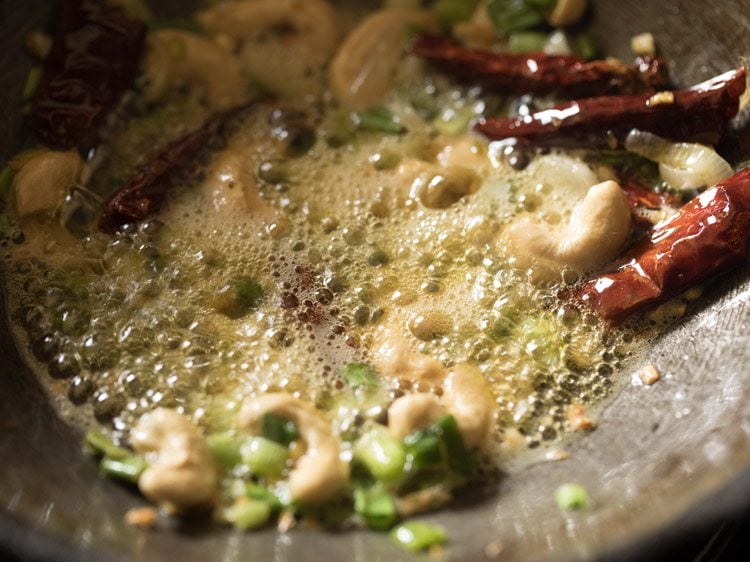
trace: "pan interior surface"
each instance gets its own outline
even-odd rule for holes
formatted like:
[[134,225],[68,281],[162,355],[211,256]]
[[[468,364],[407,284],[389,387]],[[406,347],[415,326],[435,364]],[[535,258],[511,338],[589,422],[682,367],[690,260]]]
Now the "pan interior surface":
[[[639,361],[657,364],[664,379],[651,388],[627,384],[602,414],[597,430],[568,443],[571,461],[533,465],[501,481],[495,495],[485,499],[465,498],[446,511],[427,517],[450,529],[449,560],[475,560],[499,552],[503,560],[529,560],[591,558],[661,530],[686,512],[703,513],[713,494],[750,467],[750,269],[745,268],[710,286],[699,308],[646,351]],[[80,449],[81,434],[61,420],[47,394],[16,352],[4,313],[0,326],[0,344],[4,358],[0,391],[0,507],[0,537],[22,552],[43,556],[57,552],[72,558],[90,559],[95,551],[100,558],[150,560],[241,560],[250,552],[257,560],[410,560],[382,535],[369,532],[330,533],[301,529],[282,536],[271,530],[248,534],[182,521],[174,529],[145,534],[124,524],[123,512],[143,503],[137,494],[99,477],[95,464]],[[679,84],[692,84],[736,65],[741,56],[750,54],[750,0],[708,4],[690,0],[638,4],[598,0],[591,25],[607,52],[627,58],[631,34],[652,31]],[[25,31],[45,26],[50,16],[50,2],[7,0],[0,7],[0,97],[5,135],[0,142],[0,159],[5,160],[28,134],[22,123],[18,96],[31,61],[22,53]],[[593,500],[590,510],[568,516],[559,512],[552,494],[561,481],[585,483]],[[750,488],[735,499],[748,501]]]

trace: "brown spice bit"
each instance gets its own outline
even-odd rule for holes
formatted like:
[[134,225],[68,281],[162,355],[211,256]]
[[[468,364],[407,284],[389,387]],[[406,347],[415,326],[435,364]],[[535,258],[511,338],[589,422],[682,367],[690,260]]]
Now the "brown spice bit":
[[553,462],[558,461],[566,460],[571,458],[571,453],[567,451],[559,449],[552,449],[547,451],[545,455],[545,460]]
[[583,430],[589,430],[594,428],[595,424],[586,414],[585,408],[580,405],[571,405],[567,411],[567,418],[571,428],[576,431]]
[[494,559],[498,558],[504,549],[503,543],[497,540],[489,543],[485,546],[484,552],[486,557],[490,559]]
[[137,507],[127,511],[125,515],[125,520],[128,525],[144,530],[149,530],[154,528],[158,519],[158,513],[156,509],[152,507]]
[[653,364],[648,364],[640,369],[637,373],[638,376],[644,385],[648,386],[652,385],[658,381],[662,377],[659,371]]

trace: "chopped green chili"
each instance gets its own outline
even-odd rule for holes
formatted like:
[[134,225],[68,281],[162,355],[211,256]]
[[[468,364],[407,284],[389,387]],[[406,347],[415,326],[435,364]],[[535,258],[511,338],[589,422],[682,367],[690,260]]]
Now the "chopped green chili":
[[355,121],[360,129],[375,131],[396,135],[406,132],[406,127],[400,121],[396,115],[388,108],[384,106],[375,106],[355,114]]
[[225,518],[236,528],[242,530],[247,530],[256,529],[265,525],[269,520],[272,514],[272,508],[270,504],[264,501],[252,499],[248,499],[245,501],[240,501],[229,507],[224,512]]
[[86,435],[84,440],[86,448],[91,454],[107,457],[115,460],[128,458],[132,455],[127,449],[120,447],[114,444],[110,437],[99,431],[89,431]]
[[209,435],[206,440],[209,447],[220,466],[226,469],[230,469],[240,463],[242,459],[240,451],[243,441],[244,440],[230,432]]
[[547,39],[547,35],[541,32],[525,31],[511,34],[508,39],[508,50],[521,53],[524,52],[543,52]]
[[144,459],[135,455],[130,455],[123,458],[114,458],[104,457],[100,463],[100,468],[103,474],[109,477],[119,479],[130,483],[137,484],[140,474],[148,467]]
[[544,23],[546,16],[554,6],[557,0],[493,0],[488,4],[487,12],[496,29],[503,35],[508,36],[516,32],[532,29]]
[[585,488],[579,484],[571,483],[567,483],[558,487],[554,493],[555,499],[559,508],[566,511],[579,510],[587,508],[589,504],[589,497]]
[[447,539],[446,533],[443,528],[420,521],[408,521],[397,526],[391,531],[390,536],[394,543],[402,548],[411,552],[417,552],[428,549],[433,546],[444,544]]
[[265,477],[278,477],[282,474],[289,456],[288,448],[264,437],[253,437],[241,446],[240,451],[242,461],[250,470],[254,474]]
[[365,466],[375,479],[382,482],[394,482],[402,477],[406,458],[406,452],[401,442],[391,436],[383,426],[377,426],[368,431],[355,443],[353,451],[354,458]]
[[354,489],[354,509],[356,513],[360,515],[369,528],[380,530],[386,530],[390,528],[399,521],[395,503],[393,496],[378,488],[373,488],[367,489],[359,487]]

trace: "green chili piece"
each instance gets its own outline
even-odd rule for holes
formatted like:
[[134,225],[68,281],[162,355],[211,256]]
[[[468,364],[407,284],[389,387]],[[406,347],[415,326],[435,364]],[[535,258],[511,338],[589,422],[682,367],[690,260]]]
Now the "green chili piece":
[[262,434],[265,438],[282,445],[287,446],[292,442],[299,438],[299,432],[293,422],[279,415],[271,413],[265,413],[262,419]]
[[117,459],[105,457],[101,460],[100,465],[101,472],[109,477],[119,479],[131,483],[136,484],[140,475],[147,467],[145,460],[138,456],[130,455],[126,457]]
[[406,132],[406,128],[401,124],[397,116],[388,108],[384,106],[375,106],[355,114],[355,120],[359,128],[362,129],[397,135]]
[[376,373],[368,364],[362,363],[354,363],[343,366],[340,370],[339,374],[349,386],[357,388],[378,388],[379,382]]
[[433,546],[444,544],[447,539],[446,533],[443,528],[420,521],[408,521],[397,526],[391,531],[390,536],[394,543],[402,548],[411,552],[417,552],[428,549]]
[[554,7],[556,0],[492,0],[487,7],[488,14],[498,32],[505,36],[509,36],[513,33],[534,28],[544,23],[546,16]]
[[264,437],[253,437],[241,446],[240,451],[242,462],[249,468],[252,473],[260,476],[272,478],[281,476],[289,456],[288,448]]
[[519,53],[528,52],[543,52],[545,44],[547,40],[547,34],[539,32],[526,31],[511,34],[508,39],[508,50]]
[[110,459],[124,459],[131,456],[131,453],[126,449],[118,446],[114,444],[110,437],[99,431],[89,431],[85,437],[85,448],[92,454],[107,457]]
[[219,465],[225,469],[231,469],[242,461],[240,450],[243,440],[231,432],[226,432],[209,435],[206,439],[207,443]]
[[386,530],[390,528],[398,522],[398,516],[395,503],[393,496],[378,488],[373,488],[367,489],[359,487],[354,489],[354,509],[356,513],[360,515],[369,528],[380,530]]
[[586,489],[581,485],[573,483],[567,483],[558,487],[554,493],[555,499],[559,508],[566,511],[579,510],[587,508],[589,504],[589,497]]
[[363,435],[355,444],[353,450],[354,458],[365,466],[375,479],[382,482],[394,482],[402,477],[406,460],[406,452],[401,442],[391,436],[384,427],[375,427]]
[[410,472],[411,472],[438,465],[442,462],[441,440],[433,432],[423,431],[417,431],[407,436],[404,441],[407,452],[407,464]]
[[272,513],[272,508],[267,502],[253,499],[249,499],[246,501],[240,501],[227,508],[224,513],[225,518],[236,528],[242,530],[248,530],[260,528],[268,522]]

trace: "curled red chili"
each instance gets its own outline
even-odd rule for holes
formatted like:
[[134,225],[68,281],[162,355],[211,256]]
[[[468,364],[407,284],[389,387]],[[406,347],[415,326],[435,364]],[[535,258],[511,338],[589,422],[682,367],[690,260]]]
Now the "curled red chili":
[[573,291],[573,297],[591,308],[607,321],[620,322],[635,312],[678,295],[697,283],[720,274],[744,261],[750,244],[750,168],[747,168],[709,189],[689,202],[676,214],[657,225],[626,254],[624,263],[615,270],[592,278]]
[[99,229],[104,232],[112,233],[125,224],[141,221],[158,213],[168,192],[172,188],[174,175],[193,163],[210,141],[220,135],[233,119],[242,111],[248,108],[250,104],[245,104],[217,114],[209,118],[196,130],[170,143],[162,149],[136,172],[105,204],[99,220]]
[[631,66],[618,61],[608,60],[586,61],[575,56],[560,55],[501,53],[464,48],[446,38],[431,36],[418,36],[411,47],[413,53],[427,60],[444,71],[464,81],[476,83],[493,90],[521,94],[555,94],[570,98],[598,95],[649,92],[666,88],[667,83],[663,60],[653,57],[640,59],[636,65]]
[[515,138],[521,144],[552,146],[615,148],[622,145],[628,132],[635,128],[675,140],[692,140],[715,144],[725,135],[729,120],[738,113],[740,98],[746,87],[746,71],[740,67],[688,89],[654,95],[608,96],[584,99],[565,103],[530,115],[501,119],[486,119],[476,124],[475,129],[493,140]]
[[129,16],[121,9],[102,1],[92,0],[64,0],[58,26],[50,53],[46,60],[32,108],[34,127],[44,143],[55,148],[73,148],[86,143],[94,143],[96,131],[104,119],[134,82],[142,50],[146,27],[144,22]]

